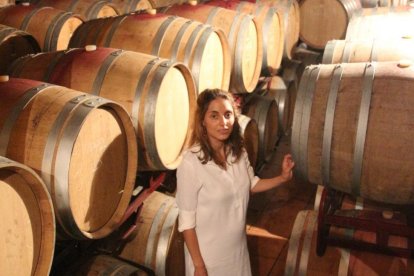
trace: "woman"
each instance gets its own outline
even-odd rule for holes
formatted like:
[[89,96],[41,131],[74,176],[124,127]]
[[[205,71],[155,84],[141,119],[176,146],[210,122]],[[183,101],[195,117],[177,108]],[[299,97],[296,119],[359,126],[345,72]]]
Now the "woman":
[[261,179],[254,175],[254,171],[250,165],[247,154],[243,147],[243,141],[240,134],[240,129],[235,112],[233,100],[230,94],[224,91],[215,89],[205,91],[199,95],[197,102],[196,125],[191,148],[184,153],[183,160],[177,170],[177,191],[176,198],[179,211],[179,231],[183,232],[185,243],[186,275],[235,276],[251,275],[250,264],[245,232],[246,214],[250,192],[262,192],[276,187],[292,178],[292,169],[294,164],[289,154],[284,157],[281,175],[270,179]]

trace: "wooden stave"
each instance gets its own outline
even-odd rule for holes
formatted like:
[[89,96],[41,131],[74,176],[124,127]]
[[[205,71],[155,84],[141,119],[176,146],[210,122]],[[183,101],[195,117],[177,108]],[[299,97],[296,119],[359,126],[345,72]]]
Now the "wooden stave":
[[[124,109],[120,105],[98,97],[90,97],[83,93],[74,90],[30,80],[18,79],[10,79],[7,83],[3,84],[2,91],[9,89],[15,93],[15,99],[8,99],[12,102],[19,99],[18,104],[5,110],[6,118],[2,117],[2,131],[0,135],[0,151],[4,154],[24,163],[39,173],[49,189],[56,212],[57,227],[59,238],[86,239],[96,239],[108,235],[119,226],[124,212],[128,206],[132,193],[137,165],[137,152],[135,140],[135,134],[129,117]],[[104,108],[109,110],[118,116],[117,120],[121,123],[128,141],[126,141],[129,155],[127,162],[122,194],[118,200],[118,204],[112,213],[106,214],[107,221],[99,228],[90,231],[81,229],[77,222],[80,218],[75,215],[69,195],[70,182],[69,175],[71,169],[69,163],[76,152],[73,148],[76,144],[73,137],[83,130],[79,125],[95,108]],[[21,155],[21,150],[13,146],[19,139],[12,142],[16,135],[17,128],[13,125],[24,113],[20,108],[21,104],[29,105],[38,95],[45,94],[52,95],[65,92],[66,99],[73,98],[65,103],[65,99],[60,100],[62,105],[58,104],[54,107],[61,112],[48,118],[53,122],[49,125],[50,131],[45,135],[40,132],[38,134],[42,137],[33,148],[42,152],[36,159],[30,160],[26,157]],[[72,194],[72,200],[77,199]],[[63,137],[62,143],[58,140]],[[54,122],[52,117],[57,118]],[[55,178],[58,180],[56,184]]]
[[[256,4],[244,1],[226,1],[217,0],[213,1],[204,2],[208,5],[218,6],[224,8],[252,15],[257,22],[259,29],[262,33],[263,43],[262,42],[263,54],[261,76],[270,76],[275,74],[280,68],[283,55],[283,51],[285,36],[285,30],[283,29],[282,14],[275,8],[270,6],[257,3]],[[269,44],[269,34],[275,35],[274,34],[278,33],[276,41],[278,41],[275,48],[273,44]],[[275,17],[277,20],[277,28],[272,24]],[[272,56],[276,58],[271,59]],[[270,53],[271,50],[274,53]]]
[[325,48],[322,63],[326,64],[339,63],[372,62],[410,60],[414,60],[414,56],[411,52],[410,48],[412,47],[414,42],[411,38],[402,38],[388,41],[372,39],[374,40],[333,40],[328,42]]
[[76,262],[68,269],[64,275],[75,275],[79,276],[86,275],[90,276],[94,275],[107,276],[127,275],[134,276],[147,276],[152,275],[144,270],[135,265],[125,261],[109,255],[94,255],[84,258],[78,262]]
[[252,167],[255,168],[257,163],[258,152],[259,146],[259,132],[257,124],[253,119],[240,113],[238,120],[244,143],[245,148],[248,154],[249,160]]
[[258,155],[256,164],[260,167],[263,163],[267,161],[273,151],[278,139],[279,128],[278,123],[278,115],[277,104],[274,99],[268,99],[262,96],[257,95],[253,95],[253,97],[248,100],[243,107],[242,114],[243,114],[255,120],[258,126],[259,134],[259,140]]
[[[313,10],[310,1],[323,1],[321,0],[305,0],[300,2],[301,25],[300,32],[300,36],[301,40],[311,47],[317,49],[323,49],[328,41],[334,39],[341,39],[345,37],[348,25],[352,16],[362,10],[361,6],[358,0],[339,0],[323,2],[326,6],[327,2],[334,3],[341,9],[336,9],[332,6],[331,10],[323,10],[324,13],[319,15],[322,20],[307,30],[309,23],[308,17],[316,14],[310,12]],[[334,21],[341,20],[341,24],[334,24],[327,19],[323,18],[322,16],[326,12],[331,14],[337,11],[341,11],[333,15]],[[313,32],[314,28],[318,29],[320,34],[325,34],[321,37],[315,37]],[[326,33],[328,30],[324,33],[323,27],[328,27],[336,26],[336,29],[329,29],[330,33]]]
[[[43,51],[61,50],[66,49],[69,43],[69,37],[64,34],[63,31],[67,24],[73,24],[73,26],[68,26],[70,30],[69,36],[83,21],[79,16],[72,13],[62,11],[49,7],[37,8],[31,5],[15,5],[0,9],[0,23],[6,25],[31,33],[36,40],[37,40]],[[37,21],[41,22],[40,26],[36,23]]]
[[[31,54],[41,52],[40,47],[36,40],[29,33],[10,27],[0,24],[0,52],[5,52],[5,55],[1,55],[0,64],[0,75],[6,74],[8,68],[14,60],[18,58],[27,54]],[[26,46],[20,51],[13,50],[13,46],[9,51],[8,48],[7,43],[14,45],[24,45]]]
[[[262,46],[263,40],[261,32],[258,30],[257,23],[253,20],[248,15],[217,7],[201,4],[196,5],[186,4],[181,5],[174,5],[165,9],[164,12],[171,15],[176,15],[206,23],[222,29],[228,38],[232,57],[232,68],[229,91],[235,93],[249,93],[253,92],[259,80],[261,70],[263,50]],[[243,66],[244,60],[243,60],[245,45],[241,42],[249,35],[244,31],[239,30],[247,30],[253,23],[257,36],[255,36],[256,44],[256,50],[254,70],[251,72],[247,72],[252,76],[245,81],[245,77],[246,75]],[[222,24],[223,18],[232,18],[233,20],[231,24]],[[221,21],[218,23],[214,20]]]
[[[94,20],[87,22],[77,29],[72,38],[70,43],[70,47],[81,47],[91,44],[104,47],[111,47],[140,52],[182,62],[189,67],[193,75],[197,85],[198,93],[208,87],[202,86],[200,83],[204,81],[200,73],[209,65],[202,61],[207,40],[213,35],[217,35],[222,45],[223,64],[223,72],[220,83],[217,88],[228,90],[230,82],[231,64],[231,59],[229,47],[227,39],[223,32],[219,29],[182,18],[159,14],[155,15],[139,14]],[[127,29],[131,27],[142,32],[148,31],[148,23],[153,24],[157,29],[156,33],[147,34],[157,43],[147,45],[143,44],[133,43],[133,41],[141,39],[140,33]],[[169,35],[168,30],[178,24],[182,24],[179,30],[172,39],[175,43],[167,42],[164,46],[164,37]],[[134,40],[126,41],[125,37],[134,36]],[[183,39],[189,37],[189,40],[183,45]],[[101,32],[96,32],[97,28]],[[177,42],[174,37],[179,39]]]
[[[166,162],[163,154],[157,146],[158,141],[155,135],[155,120],[156,112],[149,110],[148,103],[140,99],[150,99],[157,102],[161,82],[169,70],[176,69],[180,71],[187,82],[189,102],[189,114],[188,122],[181,122],[180,124],[188,123],[188,131],[180,145],[181,151],[188,147],[193,127],[193,115],[195,111],[196,91],[193,80],[189,71],[182,63],[173,62],[144,54],[107,48],[99,48],[90,52],[81,48],[65,51],[27,56],[16,61],[9,72],[12,76],[39,80],[64,86],[114,100],[122,105],[131,116],[137,135],[139,161],[138,166],[139,171],[158,170],[171,170],[176,168],[181,161],[181,155],[177,154],[172,162]],[[124,72],[123,82],[134,83],[123,89],[117,89],[110,80],[120,75],[116,68],[124,68]],[[125,69],[121,62],[126,59],[135,62],[136,66]],[[82,68],[86,68],[87,72],[82,73]],[[70,70],[64,69],[68,67],[73,68]],[[160,81],[153,81],[156,77]]]
[[[41,235],[36,237],[41,240],[39,246],[39,252],[34,252],[35,256],[34,261],[37,261],[36,265],[33,265],[31,273],[33,275],[46,275],[50,273],[54,252],[55,238],[55,223],[54,210],[51,198],[45,185],[41,178],[31,169],[25,165],[11,160],[7,158],[0,156],[0,169],[18,174],[29,184],[34,197],[38,200],[38,207],[41,219]],[[2,270],[0,266],[0,274]]]
[[156,275],[165,275],[178,276],[184,274],[184,241],[181,235],[178,231],[178,207],[176,206],[174,197],[169,196],[155,191],[145,200],[139,223],[134,237],[123,247],[119,253],[119,257],[141,264],[153,270]]
[[120,15],[121,14],[125,14],[132,13],[132,12],[146,10],[155,7],[152,0],[126,0],[128,1],[122,0],[108,0],[108,2],[112,3],[118,10]]
[[[405,274],[409,275],[413,271],[413,267],[412,261],[401,258],[393,257],[361,251],[349,250],[328,246],[324,256],[320,257],[316,255],[316,241],[317,211],[305,210],[298,213],[292,231],[288,252],[285,271],[285,275],[374,275]],[[363,239],[370,239],[373,235],[370,233],[360,231],[350,234]],[[331,233],[336,233],[346,235],[343,230],[337,228],[331,227]],[[401,243],[404,241],[393,239],[397,243]]]
[[278,116],[279,136],[283,136],[288,133],[289,127],[289,114],[291,113],[290,108],[291,105],[290,94],[284,80],[278,76],[274,76],[268,81],[267,86],[263,92],[264,96],[270,99],[274,99],[276,101],[278,108]]
[[260,4],[261,3],[274,7],[283,14],[284,21],[283,24],[285,29],[284,50],[283,55],[284,59],[292,60],[294,54],[294,50],[299,40],[300,22],[300,10],[298,1],[294,0],[260,0]]
[[406,26],[412,26],[414,19],[411,15],[410,8],[407,6],[400,6],[398,7],[382,7],[371,9],[364,9],[360,12],[353,15],[350,19],[346,33],[345,40],[367,40],[378,39],[383,40],[407,38],[414,37],[414,32],[409,27],[403,28]]
[[73,13],[81,15],[83,20],[85,21],[102,17],[111,16],[115,16],[119,14],[118,10],[116,9],[114,5],[105,1],[95,0],[78,0],[69,2],[64,0],[41,0],[36,3],[36,7],[51,7]]
[[408,4],[408,1],[406,0],[361,0],[361,4],[363,8],[375,8],[379,7],[404,6]]
[[[346,159],[339,161],[338,152],[330,149],[329,136],[324,141],[324,123],[316,125],[313,117],[309,116],[312,107],[312,114],[323,116],[326,106],[317,110],[313,107],[308,97],[316,97],[313,92],[318,91],[318,101],[327,102],[327,92],[333,83],[340,83],[334,80],[330,85],[332,73],[337,70],[336,77],[342,76],[340,87],[350,85],[355,94],[361,89],[362,81],[368,82],[373,77],[374,95],[379,95],[381,88],[378,84],[390,81],[394,78],[410,80],[410,71],[400,67],[394,62],[382,63],[355,63],[332,65],[326,65],[308,66],[303,74],[299,88],[295,107],[291,141],[292,145],[292,153],[296,161],[296,172],[302,179],[307,179],[312,183],[328,183],[333,188],[357,196],[386,203],[399,204],[410,204],[414,201],[407,196],[407,192],[403,192],[396,186],[391,189],[386,189],[386,193],[382,193],[375,187],[381,187],[381,180],[375,184],[367,180],[368,171],[361,169],[365,158],[375,159],[376,155],[365,156],[363,160],[352,153],[358,151],[350,141],[343,150],[347,152]],[[356,102],[353,108],[348,110],[344,113],[344,104],[340,108],[341,116],[352,117],[347,133],[339,135],[334,133],[333,137],[337,137],[333,143],[339,143],[339,141],[347,141],[357,133],[357,121],[359,112],[367,112],[365,107],[358,111],[360,99],[353,97],[352,101]],[[314,166],[309,166],[308,160],[312,160],[316,152],[322,151],[322,144],[326,151],[320,158],[314,159]],[[367,146],[372,152],[373,146],[369,142],[363,143],[364,138],[360,137],[355,141],[363,148]],[[376,130],[371,124],[366,135],[368,141],[373,141],[372,131]],[[367,73],[363,79],[365,67],[374,69],[374,75]],[[376,120],[381,113],[370,113],[370,121]],[[316,132],[320,142],[316,142],[315,137],[308,136],[309,131]],[[377,174],[372,167],[369,171],[370,179]],[[409,184],[404,181],[402,190],[410,190]],[[325,125],[325,132],[328,133],[333,128]],[[393,145],[399,142],[389,138],[388,145],[393,141]],[[346,78],[354,69],[353,78]],[[410,158],[409,151],[405,151],[405,157]],[[333,165],[336,169],[335,174],[330,170]],[[358,181],[358,170],[363,180]],[[393,183],[398,183],[402,181],[393,178]],[[338,171],[338,162],[340,162],[342,171]],[[344,92],[341,88],[341,97],[345,97]],[[349,98],[354,94],[347,94]],[[338,103],[333,112],[338,108]],[[374,108],[371,104],[370,111]],[[329,118],[334,113],[330,112]],[[320,93],[326,93],[323,97]],[[375,103],[379,102],[376,97]],[[389,176],[384,175],[384,179]],[[406,98],[405,102],[410,101]],[[344,144],[341,144],[342,149]]]

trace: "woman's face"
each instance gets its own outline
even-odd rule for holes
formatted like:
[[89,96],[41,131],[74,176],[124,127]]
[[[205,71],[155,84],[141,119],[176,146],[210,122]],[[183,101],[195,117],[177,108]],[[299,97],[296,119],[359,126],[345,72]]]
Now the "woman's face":
[[224,142],[228,139],[232,132],[235,119],[235,115],[230,101],[222,98],[218,98],[210,102],[206,113],[204,117],[203,124],[207,132],[207,135],[211,144],[214,146]]

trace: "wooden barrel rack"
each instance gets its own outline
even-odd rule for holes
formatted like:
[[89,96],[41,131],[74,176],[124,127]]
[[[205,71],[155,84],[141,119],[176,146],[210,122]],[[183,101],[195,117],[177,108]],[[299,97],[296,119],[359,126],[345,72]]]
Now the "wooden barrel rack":
[[[392,218],[386,216],[385,211],[377,210],[341,210],[342,200],[345,194],[335,190],[325,188],[322,194],[318,213],[317,242],[316,250],[319,256],[323,256],[328,245],[356,250],[360,250],[407,258],[414,258],[414,225],[413,223],[414,213],[411,205],[397,206],[393,206]],[[330,226],[359,230],[376,233],[376,241],[372,242],[353,240],[340,237],[330,237]],[[409,242],[407,248],[402,248],[388,245],[388,240],[391,235],[403,237],[407,238]]]
[[154,272],[149,268],[129,260],[124,259],[116,255],[125,243],[129,241],[135,230],[139,221],[141,213],[141,208],[145,199],[147,199],[151,193],[163,186],[163,184],[167,177],[168,172],[158,172],[157,174],[153,173],[144,173],[137,176],[142,178],[139,185],[136,186],[135,190],[138,194],[132,198],[117,230],[114,231],[112,235],[117,237],[115,246],[102,248],[102,240],[84,240],[86,241],[73,240],[59,241],[56,247],[54,259],[51,272],[51,275],[62,275],[67,272],[66,269],[69,266],[73,266],[73,262],[78,262],[82,255],[81,259],[90,257],[97,254],[104,255],[110,255],[119,260],[129,264],[147,272],[147,273],[137,275],[148,275],[155,276]]

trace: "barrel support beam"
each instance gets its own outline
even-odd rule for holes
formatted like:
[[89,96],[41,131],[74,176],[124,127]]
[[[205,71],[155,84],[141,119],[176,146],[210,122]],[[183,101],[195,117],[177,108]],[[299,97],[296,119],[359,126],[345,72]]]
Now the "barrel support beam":
[[[344,193],[325,188],[322,194],[318,216],[317,241],[317,254],[320,256],[324,255],[327,246],[332,246],[364,251],[368,251],[388,255],[414,259],[414,247],[412,242],[414,239],[414,228],[409,221],[413,214],[410,210],[413,210],[413,206],[404,206],[402,209],[395,212],[392,218],[384,218],[381,210],[340,210]],[[339,236],[332,237],[329,235],[331,226],[368,232],[372,232],[376,234],[376,241],[371,243]],[[405,237],[409,240],[407,248],[402,248],[388,245],[388,240],[391,235]]]

